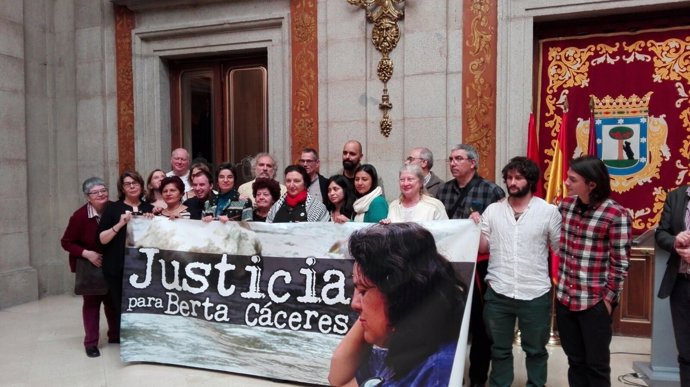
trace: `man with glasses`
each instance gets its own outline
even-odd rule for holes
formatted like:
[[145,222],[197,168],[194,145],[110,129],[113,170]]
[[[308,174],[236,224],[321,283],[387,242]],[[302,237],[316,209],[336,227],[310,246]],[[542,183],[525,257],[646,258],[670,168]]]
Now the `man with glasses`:
[[423,183],[426,190],[430,196],[434,197],[443,182],[440,178],[431,171],[433,164],[433,153],[428,148],[422,147],[418,147],[412,149],[405,161],[405,164],[415,164],[420,166],[424,174],[424,179]]
[[[444,204],[449,219],[466,219],[470,218],[478,222],[483,211],[492,203],[505,197],[504,191],[494,183],[479,176],[477,170],[479,163],[479,154],[473,146],[466,144],[459,144],[452,149],[448,161],[450,170],[453,178],[441,186],[436,194],[436,198]],[[485,278],[487,273],[488,263],[488,255],[482,253],[477,259],[475,281],[475,290],[473,294],[470,327],[470,332],[472,336],[472,343],[470,351],[470,364],[469,375],[472,386],[484,386],[488,377],[491,354],[491,342],[487,335],[483,319],[483,297],[486,290]]]
[[308,193],[316,199],[326,204],[327,200],[328,179],[320,174],[320,162],[317,151],[312,148],[304,148],[301,153],[298,163],[305,168],[311,179],[311,181],[308,185]]

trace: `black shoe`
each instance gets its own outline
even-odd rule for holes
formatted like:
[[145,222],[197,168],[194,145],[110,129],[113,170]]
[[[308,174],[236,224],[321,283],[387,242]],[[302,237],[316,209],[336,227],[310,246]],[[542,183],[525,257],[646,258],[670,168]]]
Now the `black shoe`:
[[84,348],[87,356],[92,358],[101,356],[100,355],[100,352],[98,348],[95,346],[89,346]]
[[471,383],[470,386],[473,387],[486,387],[486,384],[484,383]]
[[113,344],[120,344],[120,339],[118,338],[114,339],[108,339],[108,343]]

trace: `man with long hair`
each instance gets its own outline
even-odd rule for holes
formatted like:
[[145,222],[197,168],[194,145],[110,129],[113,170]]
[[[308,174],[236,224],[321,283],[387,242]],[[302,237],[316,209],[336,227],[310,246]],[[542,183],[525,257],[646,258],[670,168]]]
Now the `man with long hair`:
[[611,318],[613,310],[617,304],[628,269],[631,243],[631,220],[627,210],[609,197],[611,192],[609,174],[604,162],[593,156],[583,156],[573,160],[567,173],[566,187],[570,196],[563,199],[559,207],[562,217],[562,227],[560,243],[560,262],[557,289],[557,320],[562,346],[569,363],[568,378],[570,386],[582,386],[601,387],[611,386],[610,375],[610,344],[612,336]]

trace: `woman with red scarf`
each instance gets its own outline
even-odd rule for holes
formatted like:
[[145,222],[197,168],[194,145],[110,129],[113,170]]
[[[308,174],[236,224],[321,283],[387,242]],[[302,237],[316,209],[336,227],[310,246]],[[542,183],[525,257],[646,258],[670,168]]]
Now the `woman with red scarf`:
[[285,184],[287,188],[287,192],[277,201],[273,205],[269,211],[266,219],[266,223],[296,222],[325,222],[329,220],[329,215],[328,211],[322,202],[313,198],[308,192],[306,182],[311,180],[305,168],[299,165],[289,165],[285,170]]

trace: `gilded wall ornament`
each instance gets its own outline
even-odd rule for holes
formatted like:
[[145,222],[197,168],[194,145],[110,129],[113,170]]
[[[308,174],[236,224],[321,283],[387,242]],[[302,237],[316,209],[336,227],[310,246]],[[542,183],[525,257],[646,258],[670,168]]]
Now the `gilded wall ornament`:
[[347,0],[349,4],[357,6],[366,10],[367,21],[374,23],[372,34],[372,42],[374,46],[382,55],[377,68],[377,75],[384,84],[383,92],[379,109],[383,111],[383,115],[380,125],[380,130],[383,135],[387,137],[390,135],[392,128],[392,121],[389,116],[389,112],[392,108],[387,87],[387,83],[392,77],[394,66],[389,54],[396,47],[400,37],[400,30],[397,23],[404,18],[404,6],[405,0]]

